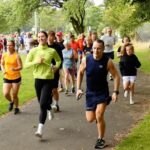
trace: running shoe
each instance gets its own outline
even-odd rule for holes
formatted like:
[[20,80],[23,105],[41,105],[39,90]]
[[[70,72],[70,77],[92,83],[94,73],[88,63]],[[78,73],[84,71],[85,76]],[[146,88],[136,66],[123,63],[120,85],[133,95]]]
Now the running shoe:
[[51,106],[53,111],[56,112],[60,111],[59,105],[57,104],[58,105],[53,105]]
[[109,79],[111,81],[113,81],[113,78],[110,74]]
[[63,92],[65,90],[63,88],[59,88],[58,91],[59,92]]
[[40,138],[42,138],[42,132],[41,134],[38,130],[37,132],[36,130],[35,135],[36,136]]
[[65,90],[65,94],[67,95],[68,94],[68,90]]
[[103,139],[99,139],[96,141],[95,148],[96,149],[103,149],[105,146],[105,141]]
[[20,112],[19,108],[15,108],[14,110],[14,114],[18,114]]
[[74,95],[75,91],[75,87],[72,87],[71,91]]
[[48,110],[48,118],[49,120],[53,120],[54,116],[53,110]]
[[8,111],[9,110],[10,112],[13,108],[14,102],[10,102],[9,105]]

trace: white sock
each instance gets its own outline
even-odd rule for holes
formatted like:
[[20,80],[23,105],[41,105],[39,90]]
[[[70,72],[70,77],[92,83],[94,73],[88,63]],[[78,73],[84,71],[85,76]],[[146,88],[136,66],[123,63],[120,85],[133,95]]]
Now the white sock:
[[132,93],[130,91],[130,104],[134,104],[133,97]]
[[128,95],[128,91],[126,89],[124,92],[124,97],[127,97]]
[[44,125],[45,124],[39,123],[37,131],[38,133],[42,134],[42,130]]

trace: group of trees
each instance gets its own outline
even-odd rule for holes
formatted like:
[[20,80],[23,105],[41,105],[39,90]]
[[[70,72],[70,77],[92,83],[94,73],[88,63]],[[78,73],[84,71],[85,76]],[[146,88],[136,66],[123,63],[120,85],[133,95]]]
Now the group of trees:
[[29,27],[30,29],[33,25],[33,15],[36,10],[39,13],[40,27],[46,30],[52,29],[55,30],[69,30],[72,28],[78,34],[83,32],[90,28],[90,29],[95,30],[101,30],[105,26],[111,26],[115,29],[119,31],[121,35],[128,34],[133,34],[136,28],[146,22],[150,20],[150,4],[149,0],[104,0],[104,6],[102,7],[98,6],[94,6],[93,0],[12,0],[0,0],[0,32],[10,32],[14,31],[19,30],[24,27]]
[[104,14],[106,22],[112,26],[120,32],[122,36],[123,35],[127,34],[130,35],[134,35],[136,29],[144,23],[150,21],[150,4],[149,0],[105,0],[105,12]]

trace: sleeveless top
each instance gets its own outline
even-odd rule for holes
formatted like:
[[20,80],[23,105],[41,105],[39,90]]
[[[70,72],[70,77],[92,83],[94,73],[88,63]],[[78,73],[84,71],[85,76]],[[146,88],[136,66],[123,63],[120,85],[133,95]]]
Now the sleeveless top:
[[4,78],[8,79],[9,80],[13,80],[17,79],[21,77],[20,71],[12,71],[11,68],[17,68],[18,66],[17,59],[18,55],[15,51],[12,55],[7,54],[9,53],[4,53],[3,56],[5,62],[4,67],[4,68],[6,72],[4,76]]
[[72,49],[68,50],[65,49],[62,51],[63,55],[63,68],[70,69],[72,69],[74,61],[72,60],[74,59],[69,57],[73,56],[73,50]]
[[96,60],[94,59],[92,54],[91,54],[86,57],[86,80],[87,88],[87,92],[89,91],[93,92],[97,92],[101,94],[106,93],[108,93],[108,89],[107,74],[108,74],[107,65],[109,58],[107,58],[107,57],[103,55],[101,59],[100,60]]

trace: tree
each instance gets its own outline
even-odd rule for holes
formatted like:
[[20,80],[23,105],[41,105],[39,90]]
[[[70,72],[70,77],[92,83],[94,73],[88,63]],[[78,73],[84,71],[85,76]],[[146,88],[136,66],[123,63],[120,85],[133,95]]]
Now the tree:
[[34,11],[42,7],[46,7],[50,6],[52,7],[56,6],[61,8],[64,2],[68,0],[13,0],[1,0],[0,3],[0,19],[1,23],[0,28],[1,26],[0,31],[4,31],[3,32],[10,30],[8,31],[12,31],[19,30],[19,29],[29,23],[27,22],[32,18]]
[[85,15],[85,5],[87,0],[71,0],[67,1],[64,5],[64,9],[66,13],[67,19],[68,17],[69,23],[70,21],[74,29],[77,34],[83,33],[85,29],[84,23]]
[[60,9],[58,10],[51,7],[43,7],[45,8],[41,8],[39,11],[40,27],[45,30],[52,30],[57,31],[59,30],[64,31],[64,26],[67,26],[68,22],[66,19],[66,18],[62,9]]
[[107,0],[105,4],[106,4],[106,8],[103,20],[107,22],[109,26],[113,26],[115,29],[119,30],[122,36],[125,35],[133,35],[136,29],[143,23],[140,19],[136,17],[136,11],[138,6],[134,5],[131,5],[131,3],[127,3],[126,0]]
[[101,7],[92,5],[92,6],[87,7],[86,10],[85,25],[86,27],[90,27],[91,29],[92,30],[97,31],[98,29],[98,28],[102,22],[103,10]]

